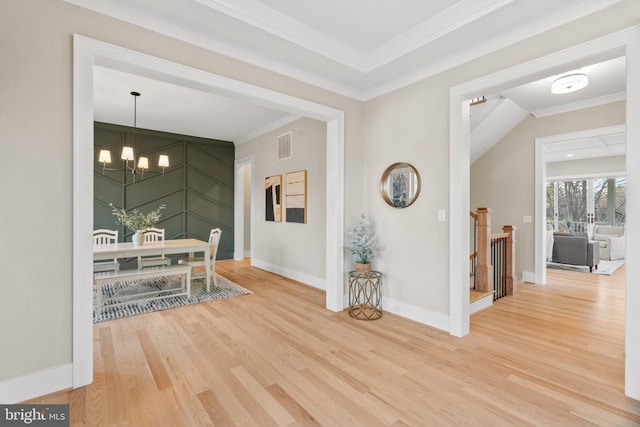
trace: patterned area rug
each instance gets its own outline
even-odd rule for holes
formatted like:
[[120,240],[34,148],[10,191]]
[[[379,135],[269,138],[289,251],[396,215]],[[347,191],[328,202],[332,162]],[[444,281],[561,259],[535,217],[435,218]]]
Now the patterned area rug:
[[103,297],[103,305],[101,309],[95,309],[96,292],[98,287],[94,285],[94,306],[93,319],[94,323],[117,319],[140,314],[221,299],[245,295],[252,292],[217,274],[218,288],[212,285],[207,293],[204,284],[204,278],[192,280],[191,291],[191,296],[182,295],[158,299],[127,303],[127,301],[142,293],[151,293],[155,291],[157,295],[168,295],[180,289],[180,282],[178,277],[177,280],[153,279],[106,284],[102,287]]
[[[599,264],[597,269],[593,269],[592,273],[604,275],[611,275],[622,266],[626,262],[623,260],[619,260],[611,261],[601,260]],[[548,262],[547,265],[548,268],[552,268],[568,270],[589,273],[589,267],[555,263],[553,262]]]

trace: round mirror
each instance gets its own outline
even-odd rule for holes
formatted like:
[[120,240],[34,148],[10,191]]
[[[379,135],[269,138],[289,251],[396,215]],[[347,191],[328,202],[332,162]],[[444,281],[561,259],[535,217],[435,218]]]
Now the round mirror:
[[394,163],[387,168],[383,174],[380,182],[381,192],[382,196],[386,203],[393,207],[400,208],[404,208],[410,206],[417,198],[420,192],[421,180],[418,172],[415,167],[408,163]]

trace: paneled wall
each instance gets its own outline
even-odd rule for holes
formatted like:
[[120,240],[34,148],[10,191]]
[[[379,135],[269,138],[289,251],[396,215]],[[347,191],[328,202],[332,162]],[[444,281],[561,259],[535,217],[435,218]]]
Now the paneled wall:
[[[131,127],[96,122],[94,142],[94,228],[119,229],[121,241],[129,241],[133,231],[117,225],[109,204],[128,210],[136,208],[146,213],[165,203],[161,219],[157,226],[165,229],[166,239],[189,238],[208,239],[210,229],[218,227],[222,230],[221,242],[217,255],[218,260],[233,258],[234,194],[234,145],[230,142],[188,136],[136,128],[135,138]],[[159,173],[134,174],[124,171],[124,161],[120,160],[121,149],[125,142],[134,147],[136,158],[142,155],[148,157],[150,170],[162,171],[156,166],[159,154],[169,154],[171,166],[163,174]],[[101,149],[109,149],[112,155],[112,163],[106,168],[117,169],[103,171],[102,164],[98,162],[98,154]]]

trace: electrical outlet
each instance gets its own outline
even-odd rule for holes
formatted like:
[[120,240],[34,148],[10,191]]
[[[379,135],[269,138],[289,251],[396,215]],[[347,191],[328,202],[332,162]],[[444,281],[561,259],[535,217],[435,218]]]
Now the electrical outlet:
[[523,223],[532,223],[532,216],[528,215],[524,215],[526,216],[523,216]]
[[446,221],[446,210],[444,209],[438,209],[438,221]]

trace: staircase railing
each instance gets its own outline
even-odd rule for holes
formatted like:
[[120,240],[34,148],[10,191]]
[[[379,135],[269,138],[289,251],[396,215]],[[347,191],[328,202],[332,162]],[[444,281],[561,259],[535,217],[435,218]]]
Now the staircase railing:
[[475,290],[481,292],[493,292],[493,299],[496,300],[507,295],[515,295],[516,291],[515,262],[515,227],[508,225],[502,226],[503,233],[491,235],[491,208],[478,208],[474,218],[476,233],[477,248],[471,256],[475,259],[475,265],[472,261],[472,272],[474,276]]
[[474,211],[470,211],[471,222],[472,240],[472,247],[473,251],[470,255],[470,289],[476,289],[476,278],[477,252],[477,224],[478,214]]

